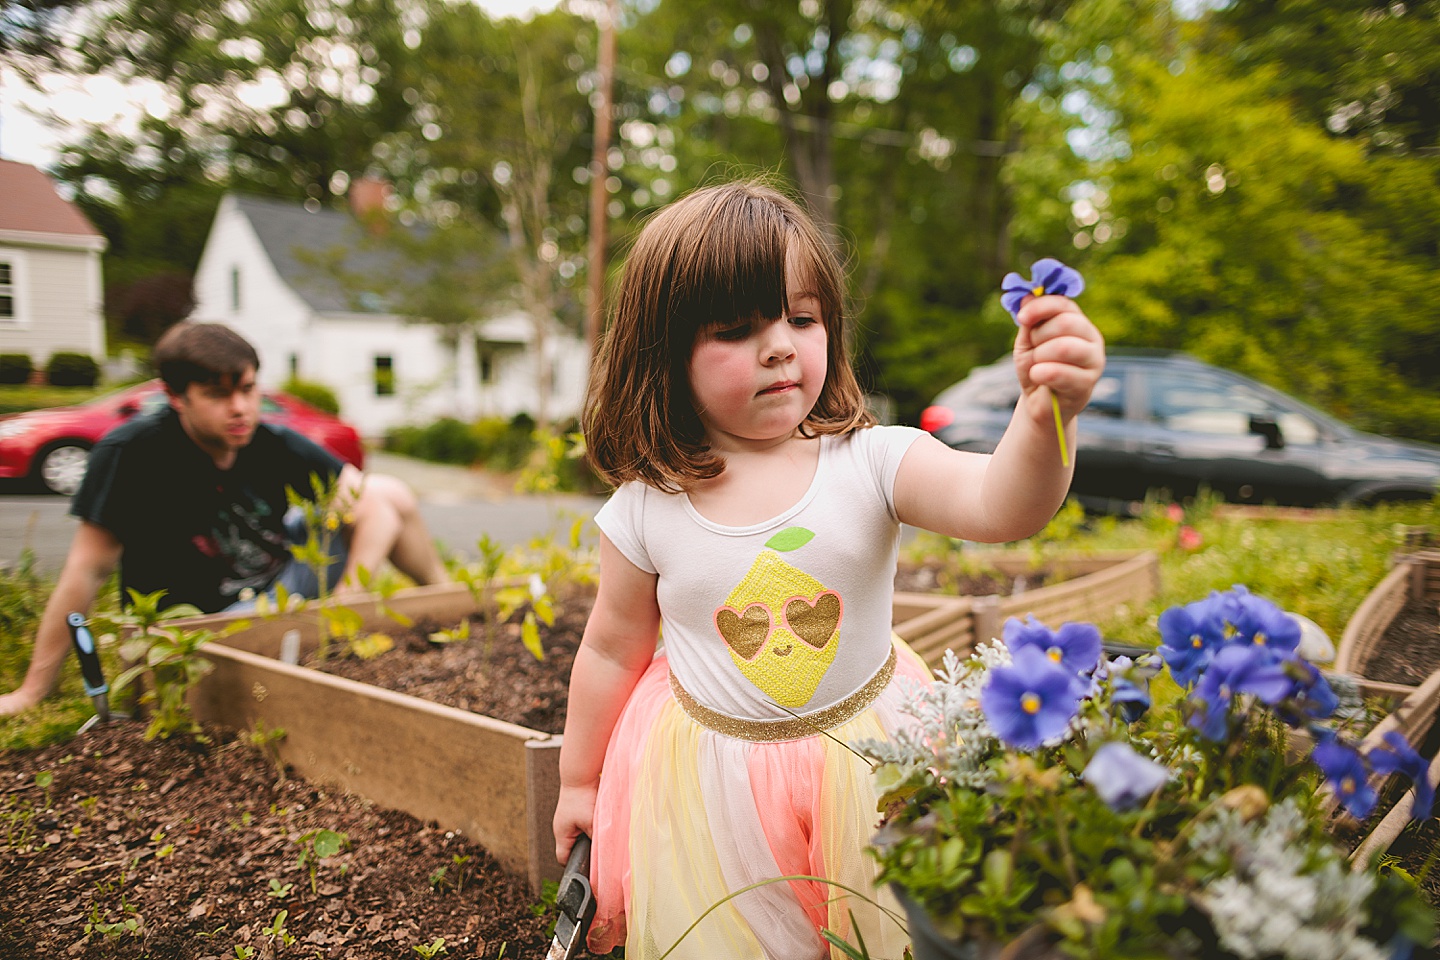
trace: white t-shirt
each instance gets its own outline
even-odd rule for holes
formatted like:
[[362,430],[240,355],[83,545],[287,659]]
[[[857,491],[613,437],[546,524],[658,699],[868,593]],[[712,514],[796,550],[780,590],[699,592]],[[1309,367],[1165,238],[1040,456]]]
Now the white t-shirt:
[[817,468],[811,485],[797,503],[774,518],[746,527],[721,526],[702,517],[685,494],[667,494],[637,482],[624,483],[596,515],[596,522],[613,544],[639,569],[658,574],[657,597],[670,669],[687,692],[705,707],[732,717],[771,721],[825,709],[857,691],[882,667],[891,649],[892,596],[899,537],[893,497],[894,480],[903,455],[923,431],[894,426],[863,429],[843,437],[821,436]]

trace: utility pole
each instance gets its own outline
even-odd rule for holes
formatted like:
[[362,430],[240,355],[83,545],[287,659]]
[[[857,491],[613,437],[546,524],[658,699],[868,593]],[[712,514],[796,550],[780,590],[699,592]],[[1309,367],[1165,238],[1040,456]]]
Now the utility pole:
[[586,339],[591,358],[595,355],[604,321],[605,306],[604,302],[608,224],[608,193],[606,185],[609,172],[608,156],[613,122],[613,90],[616,41],[617,0],[605,0],[604,9],[597,15],[598,35],[598,80],[596,89],[593,151],[590,164],[589,285],[589,305],[586,328]]

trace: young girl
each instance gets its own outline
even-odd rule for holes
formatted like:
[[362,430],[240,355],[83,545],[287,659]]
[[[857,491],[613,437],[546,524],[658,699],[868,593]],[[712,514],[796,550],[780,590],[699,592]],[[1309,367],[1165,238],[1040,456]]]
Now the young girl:
[[[815,225],[795,203],[763,185],[737,183],[696,191],[661,211],[643,228],[627,263],[614,323],[596,361],[584,422],[590,456],[601,475],[619,488],[595,519],[602,532],[599,593],[574,664],[560,765],[562,786],[553,828],[561,861],[581,830],[594,838],[591,873],[598,908],[588,945],[601,954],[623,943],[631,960],[655,958],[681,940],[675,958],[805,960],[829,955],[822,928],[855,942],[851,911],[873,957],[899,957],[908,939],[895,920],[840,885],[886,903],[864,849],[879,820],[867,764],[844,745],[861,738],[884,738],[902,722],[900,677],[928,680],[924,666],[890,631],[900,522],[975,541],[1023,539],[1042,528],[1063,500],[1070,480],[1058,446],[1049,395],[1057,395],[1069,433],[1104,365],[1102,337],[1070,300],[1053,295],[1027,300],[1013,354],[1024,397],[993,456],[957,452],[914,428],[875,426],[845,355],[842,269]],[[767,879],[796,874],[833,881],[785,880],[726,899],[732,892]]]

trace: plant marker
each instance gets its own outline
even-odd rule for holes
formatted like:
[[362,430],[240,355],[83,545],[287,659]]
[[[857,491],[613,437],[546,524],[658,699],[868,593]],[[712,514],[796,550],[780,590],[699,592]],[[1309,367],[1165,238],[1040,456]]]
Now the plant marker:
[[[1052,258],[1043,258],[1032,265],[1030,279],[1013,272],[1008,274],[1002,279],[1002,305],[1018,321],[1018,313],[1025,298],[1029,296],[1059,295],[1074,298],[1084,291],[1084,281],[1079,272]],[[1070,464],[1068,449],[1063,430],[1063,420],[1057,397],[1051,390],[1051,403],[1055,421],[1062,465],[1068,468]]]

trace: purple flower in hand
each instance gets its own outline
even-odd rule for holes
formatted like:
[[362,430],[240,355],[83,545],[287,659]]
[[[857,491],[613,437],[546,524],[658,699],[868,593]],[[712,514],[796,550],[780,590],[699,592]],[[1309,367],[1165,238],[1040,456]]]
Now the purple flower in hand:
[[1017,317],[1022,303],[1027,296],[1060,295],[1074,298],[1084,291],[1084,280],[1079,272],[1052,258],[1043,258],[1032,264],[1031,278],[1027,279],[1014,272],[1006,274],[1002,281],[1002,305],[1013,317]]
[[1021,647],[1034,647],[1054,661],[1079,674],[1090,674],[1100,662],[1103,644],[1099,629],[1092,624],[1083,622],[1066,622],[1053,632],[1031,614],[1023,623],[1017,618],[1009,618],[1004,625],[1003,636],[1006,645],[1013,655]]
[[1169,770],[1162,765],[1139,755],[1128,745],[1118,742],[1109,742],[1100,747],[1082,773],[1083,779],[1093,787],[1104,802],[1114,810],[1126,809],[1144,800],[1165,784],[1169,778]]
[[1414,783],[1416,793],[1412,811],[1412,819],[1419,821],[1429,819],[1433,812],[1435,797],[1435,788],[1429,781],[1429,764],[1409,743],[1401,733],[1392,730],[1386,733],[1383,738],[1388,747],[1373,748],[1367,756],[1371,768],[1377,773],[1386,774],[1398,772],[1406,776]]
[[1234,645],[1220,648],[1200,679],[1191,698],[1203,708],[1190,718],[1189,723],[1208,739],[1218,741],[1225,739],[1230,706],[1235,695],[1245,693],[1253,694],[1267,704],[1275,704],[1292,693],[1294,683],[1275,654],[1264,646]]
[[1316,744],[1310,757],[1324,774],[1339,803],[1355,818],[1364,819],[1373,809],[1377,800],[1376,791],[1369,786],[1364,762],[1358,752],[1337,741]]
[[1014,651],[1011,666],[994,668],[981,693],[981,708],[989,725],[1006,745],[1023,750],[1032,750],[1064,733],[1076,713],[1086,687],[1077,674],[1052,660],[1036,647],[1025,645]]

